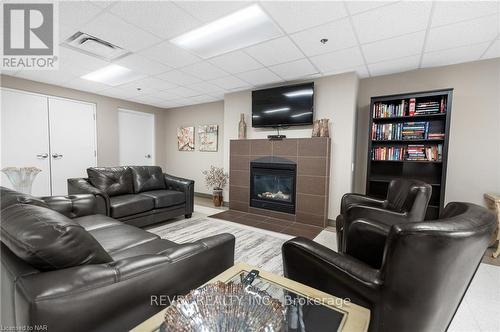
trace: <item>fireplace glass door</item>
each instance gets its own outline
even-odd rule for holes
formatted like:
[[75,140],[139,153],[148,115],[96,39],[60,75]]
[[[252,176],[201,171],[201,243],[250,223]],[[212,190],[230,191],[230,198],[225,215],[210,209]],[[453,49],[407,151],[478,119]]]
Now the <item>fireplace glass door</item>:
[[285,164],[262,165],[258,164],[251,167],[251,197],[250,206],[290,213],[295,213],[295,182],[296,174],[295,165]]

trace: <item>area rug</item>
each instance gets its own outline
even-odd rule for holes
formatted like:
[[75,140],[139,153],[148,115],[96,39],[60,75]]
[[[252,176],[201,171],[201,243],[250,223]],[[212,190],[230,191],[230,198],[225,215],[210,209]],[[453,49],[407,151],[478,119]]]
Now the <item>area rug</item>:
[[[212,219],[196,212],[191,219],[183,219],[168,223],[148,229],[162,238],[179,243],[192,242],[210,236],[223,233],[229,233],[234,235],[236,239],[235,248],[235,261],[242,262],[258,267],[266,271],[282,275],[282,263],[281,250],[282,244],[293,237],[288,235],[277,233],[218,219]],[[334,235],[322,234],[318,236],[320,242],[328,242],[328,246],[332,246],[332,240],[335,241],[334,233],[328,232]]]

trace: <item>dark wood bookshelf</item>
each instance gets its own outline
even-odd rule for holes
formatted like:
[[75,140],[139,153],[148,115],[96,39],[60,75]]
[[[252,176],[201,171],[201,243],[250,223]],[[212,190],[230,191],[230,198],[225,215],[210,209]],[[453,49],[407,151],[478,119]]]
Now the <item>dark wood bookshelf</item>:
[[[426,219],[437,219],[444,206],[445,198],[447,160],[453,88],[440,90],[372,97],[370,105],[370,115],[366,191],[367,195],[382,198],[386,197],[388,186],[391,180],[397,178],[418,179],[431,185],[433,190],[427,212]],[[445,134],[443,138],[401,139],[372,139],[372,132],[373,124],[379,125],[395,123],[405,123],[407,122],[429,122],[429,132]],[[408,145],[423,145],[427,147],[441,146],[441,155],[439,160],[404,160],[407,156],[406,149]],[[444,112],[434,114],[408,115],[408,103],[413,97],[416,101],[416,105],[424,102],[441,101],[444,97],[445,105]],[[372,160],[372,148],[390,147],[405,148],[402,160]],[[374,108],[377,103],[388,105],[401,105],[402,100],[406,101],[404,116],[380,117],[374,117]]]

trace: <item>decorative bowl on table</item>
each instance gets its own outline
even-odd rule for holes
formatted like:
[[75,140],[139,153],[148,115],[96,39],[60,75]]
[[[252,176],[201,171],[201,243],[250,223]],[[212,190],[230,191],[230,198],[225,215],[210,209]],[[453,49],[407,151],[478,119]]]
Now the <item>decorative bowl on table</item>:
[[192,291],[188,294],[174,301],[166,310],[164,326],[164,330],[170,332],[235,332],[239,331],[252,332],[279,332],[284,331],[284,307],[280,301],[272,297],[267,293],[254,287],[241,284],[217,282]]

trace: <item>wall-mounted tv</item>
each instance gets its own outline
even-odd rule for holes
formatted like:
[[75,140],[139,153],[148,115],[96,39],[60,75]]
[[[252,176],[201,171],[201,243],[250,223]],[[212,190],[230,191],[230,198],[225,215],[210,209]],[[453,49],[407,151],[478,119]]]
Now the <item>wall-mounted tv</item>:
[[314,83],[306,83],[304,84],[292,85],[253,91],[252,94],[252,127],[283,127],[305,125],[309,125],[313,123],[314,97]]

